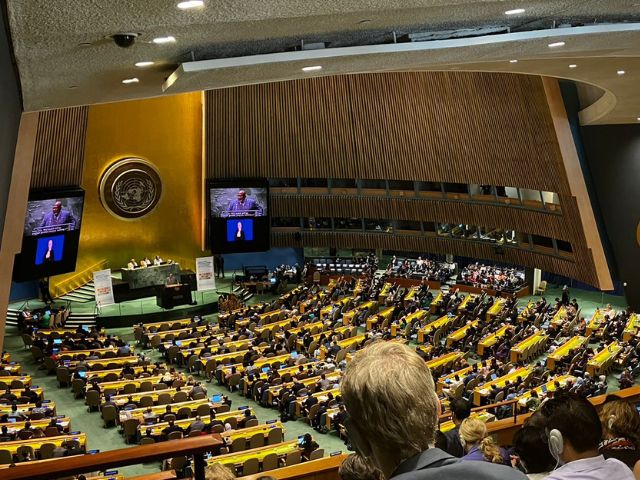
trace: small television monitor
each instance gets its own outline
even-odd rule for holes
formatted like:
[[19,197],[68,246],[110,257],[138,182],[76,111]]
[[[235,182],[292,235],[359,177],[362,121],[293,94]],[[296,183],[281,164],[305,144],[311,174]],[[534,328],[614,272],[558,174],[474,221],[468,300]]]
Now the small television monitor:
[[214,395],[213,397],[212,395],[211,401],[214,403],[220,403],[222,400],[222,395]]
[[270,248],[270,226],[269,187],[266,179],[219,179],[207,181],[207,200],[209,241],[212,253],[241,253],[265,251]]
[[245,410],[249,408],[249,406],[242,406],[237,408],[239,409],[237,410]]
[[22,247],[14,262],[13,279],[18,282],[46,277],[71,272],[75,270],[84,202],[84,191],[78,187],[73,189],[37,190],[30,192],[23,229]]
[[53,354],[55,354],[59,353],[60,349],[56,348],[53,348],[52,351]]
[[300,435],[299,437],[298,435],[298,445],[302,445],[304,441],[304,435]]
[[53,344],[55,345],[59,345],[62,344],[62,339],[57,338],[53,340]]
[[544,383],[541,387],[542,394],[543,393],[547,393],[547,385],[545,384]]
[[293,358],[297,358],[298,354],[298,352],[296,351],[291,351],[291,357]]
[[176,346],[181,347],[183,344],[183,342],[179,340],[177,341],[176,342]]
[[15,418],[8,418],[8,422],[11,423],[16,423],[17,421],[17,419]]
[[84,379],[85,377],[86,379],[87,372],[85,371],[79,371],[78,373],[79,377]]
[[266,374],[267,373],[269,373],[270,369],[269,367],[263,367],[262,370],[262,372]]
[[491,375],[491,379],[493,380],[496,380],[498,377],[496,373],[494,373]]

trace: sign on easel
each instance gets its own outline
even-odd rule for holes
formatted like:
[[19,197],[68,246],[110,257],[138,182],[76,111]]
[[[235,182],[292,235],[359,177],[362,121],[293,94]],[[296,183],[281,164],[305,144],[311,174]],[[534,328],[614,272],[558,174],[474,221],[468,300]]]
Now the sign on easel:
[[197,291],[201,291],[212,290],[216,288],[214,270],[214,261],[212,256],[204,257],[196,258],[196,271]]
[[100,307],[107,305],[113,304],[115,303],[112,283],[111,272],[110,268],[105,270],[102,270],[93,272],[96,305]]

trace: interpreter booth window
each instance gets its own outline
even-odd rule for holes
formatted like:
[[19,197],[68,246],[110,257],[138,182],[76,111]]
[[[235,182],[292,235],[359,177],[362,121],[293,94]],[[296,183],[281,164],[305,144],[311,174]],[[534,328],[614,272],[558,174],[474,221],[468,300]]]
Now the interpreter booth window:
[[479,238],[479,230],[477,226],[473,225],[465,225],[465,238],[471,240],[478,240]]
[[502,203],[509,204],[519,205],[521,203],[518,191],[518,188],[514,187],[504,187],[500,190],[497,189],[496,193],[499,201]]
[[439,182],[434,182],[418,181],[417,186],[419,195],[423,197],[442,197],[443,193],[442,192],[442,184]]
[[468,190],[468,185],[460,183],[443,183],[445,194],[446,197],[452,199],[468,199],[469,195]]
[[301,187],[300,192],[304,194],[323,194],[325,195],[329,193],[328,186],[328,180],[325,178],[301,178]]
[[330,186],[332,195],[357,195],[358,191],[356,179],[330,179]]
[[272,217],[271,222],[272,220],[272,227],[279,228],[295,228],[300,229],[300,217]]
[[505,230],[499,228],[489,227],[481,227],[481,240],[492,243],[501,245],[506,243],[506,239]]
[[443,223],[438,223],[437,226],[437,232],[438,236],[446,237],[450,237],[451,235],[451,230],[454,225]]
[[335,218],[334,220],[335,230],[362,230],[363,228],[362,219],[358,218]]
[[532,241],[533,241],[534,249],[542,250],[546,250],[553,251],[554,247],[553,240],[547,237],[536,235],[531,235]]
[[387,186],[385,180],[380,180],[372,179],[374,180],[360,179],[361,191],[362,195],[377,196],[385,196],[387,191]]
[[519,190],[523,205],[532,208],[542,209],[543,207],[541,192],[537,190],[528,189],[524,188],[520,188]]
[[451,226],[450,234],[451,233],[452,238],[464,239],[466,235],[466,225],[462,224],[455,224]]
[[289,193],[294,194],[298,192],[298,182],[297,178],[272,178],[268,180],[270,188],[271,194],[279,194],[277,193],[285,194]]
[[561,211],[560,206],[560,202],[558,193],[546,191],[542,191],[541,193],[544,204],[546,209],[549,210],[559,212]]
[[413,181],[393,180],[388,180],[389,191],[390,195],[395,196],[403,197],[408,196],[415,197],[415,184]]
[[393,233],[393,226],[391,221],[385,220],[365,219],[365,230],[370,232],[385,233]]
[[569,254],[573,253],[572,247],[570,243],[566,241],[556,239],[556,245],[558,249],[559,253]]
[[332,222],[330,217],[308,217],[304,219],[304,225],[306,229],[315,230],[328,230],[332,229]]
[[414,234],[422,231],[421,222],[417,221],[394,221],[394,230],[398,233],[409,233]]
[[426,235],[435,236],[437,228],[436,227],[436,223],[431,221],[424,221],[422,222],[423,230]]
[[495,186],[489,185],[473,184],[469,184],[469,193],[472,199],[476,201],[496,202],[495,190]]

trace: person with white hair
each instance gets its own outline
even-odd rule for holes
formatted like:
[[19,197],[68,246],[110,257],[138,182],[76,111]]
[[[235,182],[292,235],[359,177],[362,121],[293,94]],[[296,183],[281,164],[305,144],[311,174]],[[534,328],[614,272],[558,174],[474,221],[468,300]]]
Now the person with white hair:
[[349,438],[357,453],[364,457],[383,473],[385,479],[404,480],[447,480],[472,478],[476,480],[522,480],[526,478],[521,472],[508,466],[482,462],[464,462],[433,446],[440,407],[430,370],[420,356],[408,347],[399,343],[377,341],[359,351],[347,366],[341,386],[341,392],[349,415],[346,426]]

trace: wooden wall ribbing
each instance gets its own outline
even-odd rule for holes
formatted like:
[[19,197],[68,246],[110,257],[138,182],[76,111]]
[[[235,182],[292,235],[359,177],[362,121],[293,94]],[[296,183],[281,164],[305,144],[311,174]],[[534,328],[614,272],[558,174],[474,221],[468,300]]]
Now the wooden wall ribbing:
[[239,176],[250,177],[364,178],[439,181],[515,186],[565,193],[566,187],[559,179],[561,161],[558,156],[553,125],[549,115],[542,83],[539,77],[503,74],[448,72],[409,72],[329,77],[240,87],[206,92],[207,175],[211,177]]
[[572,232],[566,228],[564,219],[561,215],[539,211],[495,205],[482,205],[442,200],[377,197],[314,196],[296,195],[273,195],[271,204],[273,217],[334,217],[426,221],[433,221],[509,229],[524,233],[529,233],[569,241],[573,240]]
[[88,107],[77,107],[41,112],[36,139],[36,145],[31,182],[31,189],[50,187],[79,186],[82,181],[85,142],[88,113]]

